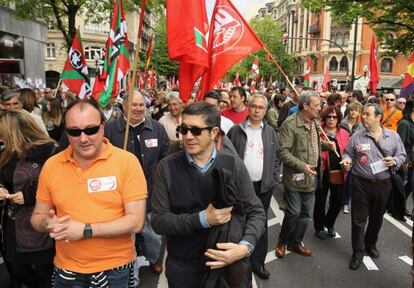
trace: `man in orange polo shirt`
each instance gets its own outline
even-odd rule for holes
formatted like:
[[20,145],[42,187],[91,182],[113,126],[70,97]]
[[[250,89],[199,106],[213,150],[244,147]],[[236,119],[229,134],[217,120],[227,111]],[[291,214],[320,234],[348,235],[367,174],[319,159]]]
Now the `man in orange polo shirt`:
[[403,117],[402,113],[398,108],[397,110],[396,102],[396,98],[395,94],[390,93],[384,95],[384,99],[386,106],[383,117],[381,121],[381,123],[384,127],[392,130],[396,132],[397,131],[398,123],[402,118]]
[[78,100],[68,106],[65,117],[66,131],[70,145],[63,151],[51,158],[44,165],[39,180],[36,205],[31,220],[33,226],[36,230],[46,232],[56,241],[54,287],[128,287],[129,282],[133,269],[135,253],[132,235],[142,230],[145,218],[147,191],[145,178],[138,160],[134,155],[113,146],[104,137],[104,117],[95,100]]

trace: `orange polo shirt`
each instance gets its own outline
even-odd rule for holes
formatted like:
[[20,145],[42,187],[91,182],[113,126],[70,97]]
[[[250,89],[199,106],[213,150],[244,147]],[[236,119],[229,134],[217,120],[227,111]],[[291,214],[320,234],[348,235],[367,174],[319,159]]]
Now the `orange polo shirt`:
[[[382,118],[381,123],[384,127],[392,130],[396,132],[397,131],[398,123],[403,117],[402,112],[396,108],[395,107],[396,110],[394,114],[390,117],[389,116],[393,111],[392,109],[388,109],[384,110],[384,114]],[[388,120],[385,119],[389,118],[388,119]]]
[[[101,156],[86,169],[81,169],[72,156],[74,149],[70,146],[60,153],[50,158],[45,164],[40,174],[36,200],[54,206],[58,217],[69,215],[71,219],[85,223],[99,223],[112,221],[125,216],[124,203],[131,202],[147,198],[147,192],[146,181],[138,159],[132,154],[111,145],[108,140],[104,138],[105,148]],[[134,243],[131,235],[126,235],[110,238],[90,238],[66,243],[61,241],[56,241],[56,255],[54,261],[55,267],[85,274],[98,272],[121,266],[131,262],[135,259]]]

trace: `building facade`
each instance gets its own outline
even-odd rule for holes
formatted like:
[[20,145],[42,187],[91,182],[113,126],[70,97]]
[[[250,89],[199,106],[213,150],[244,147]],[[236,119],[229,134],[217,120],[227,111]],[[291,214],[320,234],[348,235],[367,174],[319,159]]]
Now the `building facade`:
[[[300,72],[294,76],[297,82],[302,82],[308,59],[311,59],[310,76],[313,87],[321,87],[325,70],[329,70],[331,83],[343,91],[351,79],[354,44],[356,40],[355,59],[355,74],[354,89],[359,89],[366,93],[369,76],[369,67],[371,39],[374,34],[373,30],[365,23],[363,18],[358,18],[358,22],[348,27],[340,26],[332,19],[330,10],[324,10],[314,13],[303,7],[300,0],[277,0],[268,3],[258,11],[256,18],[262,18],[267,15],[271,15],[274,20],[280,22],[282,28],[288,36],[287,51],[296,55]],[[377,58],[380,77],[378,89],[386,90],[397,89],[401,87],[402,76],[406,69],[408,60],[405,56],[390,57],[385,55],[383,47],[377,45]],[[390,38],[396,36],[390,34]]]
[[43,87],[45,80],[45,74],[44,49],[47,38],[47,27],[42,23],[35,21],[24,21],[16,19],[12,14],[13,10],[13,6],[7,7],[0,6],[0,85],[13,86],[26,81],[30,84],[39,87]]

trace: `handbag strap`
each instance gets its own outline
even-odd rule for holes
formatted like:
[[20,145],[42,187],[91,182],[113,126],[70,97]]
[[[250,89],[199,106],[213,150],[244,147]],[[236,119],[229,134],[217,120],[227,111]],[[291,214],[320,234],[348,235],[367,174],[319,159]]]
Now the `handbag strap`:
[[387,122],[394,114],[397,110],[396,108],[390,115],[387,115],[389,116],[380,123],[383,124]]

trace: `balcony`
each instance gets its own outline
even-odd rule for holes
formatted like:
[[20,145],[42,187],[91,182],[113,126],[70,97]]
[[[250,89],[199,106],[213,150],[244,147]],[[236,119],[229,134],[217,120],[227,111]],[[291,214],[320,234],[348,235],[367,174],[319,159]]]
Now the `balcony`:
[[311,25],[309,28],[309,29],[308,33],[311,34],[320,34],[321,30],[320,32],[320,28],[318,24],[313,24],[315,25]]

